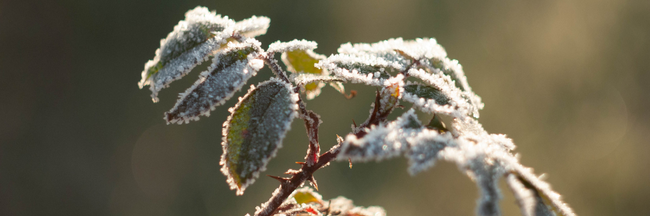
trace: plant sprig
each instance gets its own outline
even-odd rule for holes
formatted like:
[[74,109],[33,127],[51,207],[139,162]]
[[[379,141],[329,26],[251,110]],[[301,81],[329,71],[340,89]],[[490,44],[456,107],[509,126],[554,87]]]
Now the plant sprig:
[[[281,182],[270,199],[256,208],[255,215],[386,215],[381,207],[355,207],[350,200],[341,197],[325,202],[319,194],[302,186],[306,182],[319,189],[313,174],[333,161],[362,162],[383,160],[400,156],[406,157],[409,163],[408,172],[413,176],[432,167],[438,159],[453,162],[476,183],[481,192],[477,210],[477,215],[500,215],[498,204],[501,195],[497,182],[503,176],[515,195],[523,215],[575,215],[572,211],[548,185],[520,163],[513,151],[515,147],[512,140],[501,134],[488,134],[478,121],[479,111],[484,107],[480,97],[473,92],[458,61],[450,59],[434,38],[409,40],[398,38],[370,44],[342,44],[337,53],[328,57],[314,52],[317,42],[302,40],[272,43],[265,51],[254,37],[265,34],[271,19],[256,16],[237,22],[200,6],[187,12],[186,16],[162,42],[154,58],[145,64],[139,87],[150,86],[152,101],[158,102],[157,92],[189,73],[199,64],[212,58],[212,63],[193,85],[180,95],[176,105],[163,116],[167,123],[183,124],[198,120],[228,100],[266,65],[276,76],[251,87],[235,106],[229,109],[230,115],[223,125],[223,151],[220,164],[230,186],[239,195],[243,195],[246,188],[255,182],[279,149],[293,119],[298,117],[304,121],[309,141],[304,161],[297,170],[291,169],[284,173],[287,177],[268,175]],[[321,155],[318,126],[323,122],[318,114],[308,109],[302,94],[310,101],[321,93],[321,88],[329,84],[348,98],[355,95],[354,91],[347,95],[343,84],[349,82],[379,87],[367,120],[359,125],[354,124],[351,132],[344,137],[338,137],[336,145]],[[402,101],[411,103],[414,108],[435,115],[428,125],[422,124],[412,108],[393,121],[387,118]],[[438,116],[452,117],[451,128],[445,125]],[[287,71],[275,59],[275,54],[280,54]]]

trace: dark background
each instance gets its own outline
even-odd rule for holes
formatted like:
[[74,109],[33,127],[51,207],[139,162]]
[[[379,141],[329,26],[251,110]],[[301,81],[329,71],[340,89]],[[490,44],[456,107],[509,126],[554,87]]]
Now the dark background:
[[[469,1],[368,0],[220,1],[61,1],[2,1],[0,6],[0,215],[244,215],[266,200],[277,185],[277,181],[262,177],[239,198],[228,187],[219,169],[221,126],[233,101],[213,111],[212,116],[190,124],[165,126],[162,113],[171,108],[178,93],[191,85],[198,73],[194,72],[161,93],[161,103],[152,103],[147,89],[139,90],[137,86],[144,63],[153,58],[160,39],[166,36],[189,9],[202,5],[238,20],[255,15],[269,16],[272,21],[268,33],[258,38],[265,46],[277,40],[306,39],[319,42],[318,52],[329,56],[344,42],[374,42],[396,37],[435,37],[446,49],[450,57],[460,61],[474,90],[486,104],[480,119],[489,133],[507,133],[515,142],[523,164],[534,168],[537,174],[547,173],[547,179],[579,215],[650,215],[650,142],[650,0],[559,0],[539,1],[491,0]],[[473,215],[478,194],[476,186],[452,164],[441,162],[428,171],[412,177],[406,173],[406,159],[401,158],[379,163],[355,164],[351,170],[346,163],[336,163],[315,173],[325,200],[344,195],[362,206],[381,205],[392,215]],[[347,89],[358,89],[359,96],[348,101],[329,87],[307,106],[323,116],[321,139],[324,150],[335,144],[335,134],[346,135],[352,118],[361,123],[367,116],[374,89],[348,84]],[[288,168],[298,168],[293,162],[303,160],[307,142],[302,121],[295,121],[283,147],[264,174],[279,175]],[[503,215],[520,215],[510,192],[504,186]],[[254,84],[269,77],[271,73],[266,69],[249,83]]]

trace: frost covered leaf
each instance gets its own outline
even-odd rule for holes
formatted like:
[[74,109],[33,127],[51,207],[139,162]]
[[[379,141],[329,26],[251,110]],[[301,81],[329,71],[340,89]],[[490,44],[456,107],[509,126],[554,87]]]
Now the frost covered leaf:
[[509,187],[513,192],[521,211],[523,216],[556,216],[555,212],[544,203],[549,201],[542,198],[537,190],[529,183],[519,178],[513,174],[509,174],[507,177],[507,182]]
[[405,69],[407,66],[397,63],[388,62],[384,59],[371,55],[363,55],[359,56],[344,54],[335,54],[319,62],[316,66],[320,68],[326,69],[335,75],[354,83],[364,83],[368,85],[382,86],[386,80],[393,76],[390,74],[395,74]]
[[412,103],[421,110],[425,112],[445,114],[458,118],[473,117],[478,118],[478,109],[482,109],[482,104],[478,106],[472,102],[476,96],[472,93],[464,92],[455,86],[450,78],[442,74],[431,74],[421,69],[415,69],[413,68],[408,71],[408,75],[421,79],[425,83],[414,83],[409,81],[406,85],[405,93],[402,99]]
[[576,216],[568,205],[561,201],[560,195],[552,190],[551,189],[549,184],[543,181],[538,177],[533,174],[531,169],[523,166],[514,159],[510,160],[512,172],[507,178],[507,182],[510,188],[513,192],[521,209],[522,214],[526,215],[526,213],[533,212],[538,215]]
[[489,158],[486,158],[479,156],[469,163],[469,167],[472,171],[474,180],[479,187],[481,194],[478,204],[477,215],[484,216],[496,216],[500,215],[500,212],[498,203],[501,198],[501,194],[498,185],[498,181],[502,174],[503,170],[499,167],[494,165]]
[[270,21],[269,17],[259,16],[261,17],[255,16],[250,17],[252,18],[245,19],[240,21],[236,23],[234,27],[235,31],[242,35],[246,37],[254,37],[266,34],[268,27],[269,29]]
[[160,48],[156,50],[156,54],[153,60],[148,61],[142,74],[142,79],[139,83],[140,89],[149,84],[154,102],[158,101],[157,96],[158,92],[163,88],[167,86],[173,81],[181,78],[191,71],[194,67],[202,62],[207,60],[209,55],[221,47],[232,34],[228,29],[235,25],[234,21],[226,17],[222,17],[204,7],[197,7],[185,13],[185,20],[180,21],[166,38],[161,40],[161,44]]
[[432,167],[439,158],[440,156],[440,152],[447,147],[454,145],[453,138],[450,133],[441,134],[434,130],[423,130],[423,131],[410,139],[410,147],[405,156],[407,157],[409,166],[408,171],[410,175],[415,175]]
[[226,175],[231,189],[236,189],[238,195],[242,195],[247,186],[253,183],[262,171],[266,170],[267,163],[273,157],[281,146],[282,139],[290,127],[290,123],[297,115],[297,107],[298,95],[294,94],[290,86],[277,79],[273,78],[270,80],[262,83],[256,87],[253,86],[234,108],[230,109],[231,114],[224,124],[223,135],[223,153],[220,163],[222,167],[221,171]]
[[433,100],[439,105],[445,105],[449,104],[450,100],[450,98],[448,97],[439,90],[434,87],[420,84],[412,83],[410,83],[406,85],[405,84],[404,89],[405,93],[416,96],[420,98],[422,98],[426,100]]
[[[313,49],[317,48],[317,43],[312,41],[300,40],[294,40],[289,42],[275,42],[270,45],[268,51],[271,52],[281,52],[282,54],[281,58],[283,62],[287,67],[287,70],[295,74],[308,74],[320,76],[328,75],[328,71],[314,66],[318,61],[327,57],[313,52]],[[307,99],[310,100],[314,98],[320,94],[322,88],[326,85],[321,82],[311,82],[305,84],[303,88]]]
[[200,78],[196,81],[192,87],[188,88],[185,92],[180,94],[180,98],[172,109],[164,114],[167,123],[187,123],[191,120],[198,120],[200,115],[209,116],[210,111],[222,104],[244,85],[249,78],[255,75],[262,68],[263,64],[262,60],[255,58],[259,55],[255,50],[254,38],[246,42],[232,45],[222,52],[218,53],[213,60],[212,64],[207,71],[201,73]]
[[362,138],[352,134],[347,135],[341,146],[341,151],[336,160],[344,161],[349,159],[355,162],[379,161],[404,154],[409,160],[409,172],[413,175],[432,166],[438,157],[438,152],[448,146],[453,145],[453,138],[450,133],[441,134],[434,130],[430,130],[424,127],[415,114],[414,110],[410,109],[397,119],[387,124],[373,125],[368,129],[364,129]]
[[398,156],[408,149],[407,137],[413,137],[421,131],[421,124],[415,115],[413,109],[406,113],[396,120],[387,124],[374,125],[369,128],[362,129],[365,135],[361,138],[354,134],[349,134],[345,137],[345,141],[341,145],[341,150],[336,160],[345,161],[349,159],[355,162],[379,161]]

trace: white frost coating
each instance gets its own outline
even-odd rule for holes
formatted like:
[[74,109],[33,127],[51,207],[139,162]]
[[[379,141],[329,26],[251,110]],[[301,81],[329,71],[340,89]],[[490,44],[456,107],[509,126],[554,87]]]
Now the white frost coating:
[[[244,43],[234,44],[230,43],[228,48],[216,55],[207,71],[202,72],[197,80],[192,87],[188,88],[185,92],[180,94],[177,102],[171,110],[165,113],[165,118],[168,124],[173,123],[189,123],[190,120],[199,120],[199,116],[209,116],[210,111],[215,109],[215,107],[223,104],[235,94],[246,82],[250,78],[256,74],[263,65],[257,57],[259,54],[253,51],[255,44],[248,41]],[[241,60],[237,60],[237,53],[247,49],[250,51],[246,59]]]
[[252,16],[251,18],[245,19],[238,22],[234,25],[234,30],[239,33],[246,37],[254,37],[266,34],[267,30],[270,25],[270,18],[263,16],[257,17],[259,16]]
[[[228,110],[231,114],[223,124],[223,139],[222,144],[223,152],[220,162],[222,173],[227,176],[227,180],[232,190],[237,190],[236,195],[242,195],[247,187],[255,182],[261,172],[266,171],[266,166],[271,159],[274,158],[277,152],[282,146],[282,141],[289,130],[292,120],[298,116],[298,106],[297,102],[299,98],[298,94],[294,93],[290,85],[276,78],[271,79],[251,87],[246,95],[233,107]],[[248,131],[246,136],[250,136],[250,142],[256,142],[248,145],[247,153],[242,150],[229,148],[231,141],[228,140],[228,135],[231,125],[229,124],[235,113],[242,105],[245,100],[258,91],[264,91],[267,85],[280,85],[289,94],[289,98],[279,98],[282,94],[276,94],[275,98],[267,98],[261,97],[255,98],[255,103],[265,100],[270,100],[268,107],[259,107],[251,106],[251,112],[258,112],[263,113],[262,116],[252,116],[249,122],[249,127],[244,129]],[[238,163],[237,166],[243,167],[238,175],[242,178],[250,174],[251,178],[242,179],[241,187],[238,186],[230,169],[227,154],[241,154],[253,155],[261,157],[245,163]],[[291,104],[288,110],[280,106],[274,106],[275,102]],[[268,152],[268,146],[275,144],[275,148]],[[283,120],[282,114],[288,115],[288,121]],[[278,132],[269,134],[268,132]],[[264,92],[259,93],[264,95]]]
[[340,212],[342,216],[386,216],[385,210],[381,207],[375,206],[371,206],[366,208],[354,206],[353,201],[342,196],[338,197],[330,200],[326,206],[330,211],[328,212]]
[[559,194],[552,190],[549,184],[545,182],[533,173],[531,168],[528,168],[521,165],[517,158],[508,154],[501,154],[499,160],[503,162],[504,166],[508,170],[512,171],[518,175],[518,176],[526,181],[535,188],[539,196],[543,196],[547,198],[550,202],[549,208],[561,214],[561,215],[574,216],[575,214],[571,208],[561,200],[561,196]]
[[430,130],[421,126],[412,110],[409,110],[398,119],[387,124],[382,124],[364,130],[365,136],[358,138],[350,133],[342,143],[341,150],[336,160],[344,161],[349,158],[358,162],[387,159],[403,153],[409,160],[409,173],[414,175],[432,166],[437,159],[441,159],[455,163],[463,173],[467,174],[477,185],[482,193],[478,201],[477,215],[499,215],[498,202],[501,197],[498,187],[498,179],[506,173],[513,173],[528,182],[534,190],[528,188],[528,192],[515,189],[516,196],[523,197],[529,192],[541,194],[539,196],[549,200],[548,208],[544,202],[536,201],[536,212],[540,215],[547,215],[541,213],[549,209],[563,215],[575,215],[569,207],[561,201],[560,195],[550,189],[549,185],[533,174],[531,169],[520,164],[517,157],[510,152],[515,148],[511,140],[504,135],[487,133],[477,121],[471,118],[455,118],[450,131],[441,134],[434,130]]
[[412,108],[396,120],[391,122],[386,125],[381,124],[377,126],[373,125],[369,129],[365,129],[366,134],[361,138],[357,138],[357,136],[352,134],[347,135],[341,147],[341,151],[336,159],[344,161],[350,159],[355,162],[378,161],[398,156],[403,153],[409,158],[410,164],[409,172],[414,174],[427,168],[434,164],[431,162],[437,158],[436,153],[432,155],[428,151],[437,148],[442,149],[449,145],[453,145],[450,143],[451,137],[449,134],[441,135],[435,131],[424,128],[417,118]]
[[408,170],[409,174],[413,176],[434,166],[439,157],[439,152],[449,146],[456,146],[451,133],[446,133],[440,134],[434,130],[422,130],[424,131],[413,137],[407,138],[407,142],[411,144],[409,151],[404,155],[407,157],[409,165]]
[[401,38],[394,39],[390,39],[370,44],[363,43],[353,44],[349,43],[343,44],[337,49],[338,53],[360,55],[364,54],[391,53],[395,55],[400,55],[394,50],[399,50],[408,54],[409,56],[417,58],[438,58],[445,57],[447,54],[445,50],[437,42],[434,38],[428,38],[405,41]]
[[[479,114],[478,110],[483,108],[482,103],[477,107],[463,98],[474,97],[474,94],[469,95],[457,88],[449,77],[442,74],[430,74],[421,69],[410,69],[408,72],[409,75],[419,78],[428,85],[437,89],[449,99],[447,105],[441,105],[430,99],[421,98],[416,95],[405,93],[403,99],[412,103],[424,112],[435,113],[440,113],[452,116],[458,118],[464,118],[470,115],[477,118]],[[416,84],[414,83],[406,83],[409,84]]]
[[543,203],[543,199],[536,194],[536,192],[530,189],[526,188],[526,186],[518,180],[515,174],[509,174],[506,178],[508,186],[513,192],[515,198],[520,208],[521,214],[524,216],[555,216],[555,214]]
[[371,206],[367,208],[359,207],[355,207],[347,212],[347,215],[352,215],[357,216],[355,215],[370,216],[386,216],[386,212],[385,211],[382,207],[376,206]]
[[317,48],[317,43],[312,41],[293,39],[295,40],[293,40],[289,42],[283,42],[277,41],[269,45],[267,52],[271,52],[280,53],[288,52],[296,50],[313,50]]
[[316,82],[342,82],[343,80],[339,78],[331,76],[323,75],[319,75],[304,73],[294,73],[290,74],[289,79],[295,83],[297,85],[305,85],[309,83]]
[[470,118],[465,118],[464,120],[454,119],[452,126],[455,129],[451,132],[456,136],[461,136],[465,138],[465,139],[478,141],[501,147],[506,151],[512,151],[516,147],[510,138],[508,138],[503,134],[489,134],[482,126],[478,121]]
[[[232,28],[235,24],[234,21],[210,11],[204,7],[196,7],[185,14],[185,20],[181,20],[168,35],[165,39],[162,39],[160,48],[156,50],[156,54],[153,60],[148,61],[142,74],[142,79],[138,84],[140,88],[150,84],[152,93],[152,98],[154,102],[158,101],[157,94],[161,89],[167,86],[173,81],[179,79],[191,71],[197,65],[207,59],[209,54],[218,49],[232,33]],[[149,74],[149,69],[162,65],[158,72],[153,75]]]
[[401,71],[406,69],[406,65],[395,62],[391,62],[373,55],[363,55],[359,56],[343,54],[336,54],[325,59],[316,64],[316,67],[329,70],[330,71],[337,76],[345,79],[353,83],[363,83],[375,86],[382,86],[385,80],[391,77],[390,73],[386,70],[397,71]]

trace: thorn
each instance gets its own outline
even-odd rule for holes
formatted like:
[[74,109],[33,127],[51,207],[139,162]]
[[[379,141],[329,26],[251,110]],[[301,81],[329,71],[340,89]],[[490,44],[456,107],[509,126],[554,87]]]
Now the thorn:
[[344,142],[344,139],[337,134],[336,133],[338,145],[339,144]]
[[[353,124],[356,129],[357,127],[357,125],[354,119],[352,119]],[[338,136],[338,135],[337,134],[337,136]]]
[[352,169],[352,162],[350,158],[348,158],[349,164],[349,168]]
[[266,175],[268,176],[281,182],[282,183],[284,183],[289,180],[287,178],[279,177],[280,176]]
[[309,180],[311,185],[318,191],[318,186],[316,181],[314,177],[313,178],[313,174],[308,180]]
[[306,163],[304,162],[295,162],[296,164],[303,165]]
[[344,92],[343,94],[346,99],[350,99],[354,98],[357,94],[357,91],[355,90],[351,90],[349,95],[346,95]]

